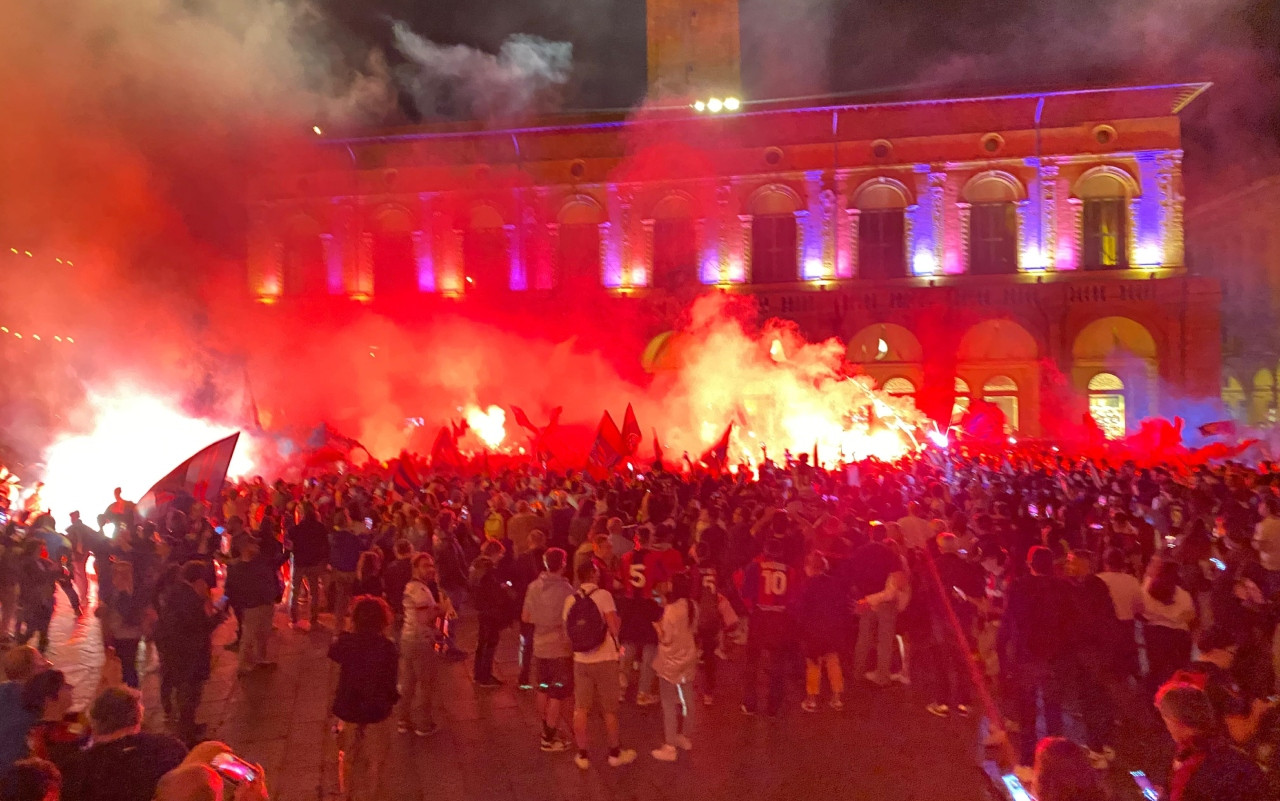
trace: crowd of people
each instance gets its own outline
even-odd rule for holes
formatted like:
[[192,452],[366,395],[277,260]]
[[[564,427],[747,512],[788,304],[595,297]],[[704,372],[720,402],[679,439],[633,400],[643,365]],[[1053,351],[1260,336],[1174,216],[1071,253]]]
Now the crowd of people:
[[[599,476],[508,468],[496,474],[440,473],[408,488],[377,464],[290,481],[230,483],[215,503],[177,502],[156,519],[142,520],[119,492],[93,528],[74,515],[63,535],[45,510],[13,515],[0,546],[0,600],[5,636],[45,649],[55,593],[64,592],[75,613],[96,614],[124,690],[138,685],[140,667],[158,663],[164,711],[179,741],[192,746],[206,738],[195,716],[210,669],[212,631],[233,615],[240,672],[270,671],[275,611],[282,606],[298,630],[332,629],[329,656],[340,668],[332,714],[341,722],[343,791],[356,796],[376,785],[378,767],[363,745],[377,727],[392,726],[406,738],[438,732],[438,680],[445,662],[467,661],[478,692],[511,681],[539,696],[541,750],[568,753],[583,770],[593,764],[590,718],[603,718],[605,763],[616,768],[638,758],[620,739],[619,705],[662,706],[662,728],[651,758],[674,762],[697,744],[697,707],[727,702],[749,715],[775,719],[791,706],[804,714],[841,714],[853,682],[873,689],[905,685],[931,715],[982,718],[985,741],[1008,766],[1020,765],[1042,801],[1106,798],[1104,773],[1117,758],[1118,722],[1159,715],[1177,749],[1165,796],[1176,801],[1280,798],[1280,710],[1274,706],[1280,651],[1280,471],[1269,464],[1166,468],[1068,458],[1049,448],[989,455],[935,450],[891,464],[869,462],[836,471],[818,470],[803,457],[753,470],[673,472],[661,468]],[[26,710],[21,721],[0,720],[0,771],[31,754],[63,768],[62,798],[95,798],[78,763],[102,743],[92,704],[85,736],[50,746],[36,721],[67,719],[61,687],[47,669],[0,684],[0,701]],[[517,639],[518,671],[502,678],[493,667],[498,645],[508,635]],[[475,615],[475,651],[460,650],[454,632],[460,614]],[[742,661],[742,672],[720,670],[727,659]]]

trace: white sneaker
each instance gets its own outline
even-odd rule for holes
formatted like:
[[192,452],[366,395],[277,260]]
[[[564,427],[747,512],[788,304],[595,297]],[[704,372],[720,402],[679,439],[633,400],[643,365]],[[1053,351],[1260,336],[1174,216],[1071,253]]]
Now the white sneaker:
[[903,686],[910,686],[910,679],[906,674],[900,673],[894,673],[889,676],[889,681],[898,683]]
[[617,767],[629,764],[635,761],[637,754],[635,750],[631,749],[621,749],[617,756],[608,756],[608,764],[612,767]]
[[574,757],[574,761],[578,768],[585,770],[589,769],[590,765],[590,759],[577,752]]
[[682,734],[677,737],[676,744],[680,749],[687,751],[691,750],[693,747],[692,741],[686,736]]
[[667,762],[672,762],[676,761],[678,754],[676,747],[670,744],[665,744],[651,752],[652,757],[657,760]]

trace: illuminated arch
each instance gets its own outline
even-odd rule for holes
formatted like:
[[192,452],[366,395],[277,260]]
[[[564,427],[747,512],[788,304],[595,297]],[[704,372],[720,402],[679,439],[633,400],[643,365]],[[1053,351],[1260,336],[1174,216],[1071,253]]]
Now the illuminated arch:
[[981,322],[971,327],[961,338],[957,347],[957,359],[962,362],[1035,362],[1039,357],[1039,347],[1034,337],[1018,323],[1008,319],[994,319]]
[[886,177],[877,177],[863,183],[855,190],[851,199],[851,207],[862,210],[901,209],[913,204],[913,196],[907,186],[898,180]]
[[1119,376],[1109,372],[1099,372],[1089,379],[1086,389],[1087,390],[1089,414],[1102,430],[1107,439],[1121,439],[1127,432],[1127,426],[1125,384]]
[[883,382],[881,389],[889,395],[897,397],[903,397],[915,395],[916,388],[912,381],[907,378],[899,376],[895,376]]
[[1246,399],[1246,394],[1240,381],[1233,376],[1226,376],[1221,393],[1222,402],[1234,416],[1238,416],[1242,413]]
[[772,215],[793,214],[804,206],[803,202],[797,192],[784,184],[773,183],[764,185],[756,190],[749,196],[746,207],[751,215]]
[[961,192],[962,198],[967,202],[974,204],[1008,202],[1017,202],[1026,198],[1026,188],[1013,174],[999,170],[988,170],[974,175],[966,182]]
[[562,225],[589,224],[598,224],[605,221],[606,216],[603,209],[595,199],[589,195],[580,194],[569,197],[561,207],[556,221]]
[[850,361],[857,364],[898,363],[920,363],[923,358],[923,351],[918,339],[911,331],[900,325],[889,323],[866,326],[850,340],[847,352]]
[[506,223],[502,215],[497,208],[488,203],[477,203],[470,208],[467,219],[467,227],[472,230],[490,230],[504,227]]
[[1118,197],[1131,198],[1141,196],[1140,185],[1129,172],[1120,167],[1112,165],[1101,165],[1085,171],[1076,181],[1072,189],[1072,195],[1079,199],[1113,198]]
[[1255,373],[1252,383],[1252,393],[1250,401],[1248,421],[1253,424],[1268,423],[1275,409],[1275,377],[1269,369],[1261,369]]
[[392,233],[406,233],[415,230],[414,217],[410,210],[402,204],[394,203],[389,203],[377,207],[368,217],[371,230]]
[[674,191],[665,195],[654,205],[651,215],[651,219],[677,219],[693,217],[695,205],[693,198],[687,193],[682,191]]
[[1117,316],[1110,316],[1093,321],[1082,329],[1073,342],[1072,355],[1078,361],[1085,360],[1104,361],[1117,358],[1132,357],[1154,361],[1157,357],[1157,345],[1151,333],[1142,325],[1131,319]]

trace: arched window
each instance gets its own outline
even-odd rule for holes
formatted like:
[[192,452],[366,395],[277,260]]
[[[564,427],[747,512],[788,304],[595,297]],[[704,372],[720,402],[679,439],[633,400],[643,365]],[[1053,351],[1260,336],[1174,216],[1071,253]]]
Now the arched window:
[[1006,423],[1006,434],[1019,429],[1019,403],[1018,386],[1014,380],[1006,376],[995,376],[986,381],[983,386],[983,400],[993,404],[1000,408],[1004,414]]
[[975,177],[964,189],[964,200],[971,204],[969,222],[969,268],[972,273],[980,275],[1010,274],[1018,271],[1018,229],[1017,202],[1022,198],[1021,187],[1009,177],[1001,173],[985,173]]
[[790,282],[798,281],[797,229],[795,217],[796,205],[791,196],[777,189],[771,189],[758,194],[752,205],[752,245],[751,264],[752,282],[759,284]]
[[1124,269],[1128,267],[1128,206],[1130,190],[1125,181],[1110,170],[1085,176],[1076,187],[1075,194],[1082,202],[1082,262],[1084,269],[1094,270],[1107,269]]
[[857,268],[859,277],[875,279],[899,278],[907,276],[905,237],[905,208],[908,204],[908,197],[897,184],[878,180],[861,187],[854,196],[854,205],[859,210]]
[[908,379],[901,377],[894,377],[887,380],[883,386],[883,391],[894,397],[910,397],[914,396],[916,389],[913,383]]
[[593,203],[582,201],[568,203],[559,216],[558,243],[559,283],[565,285],[598,286],[601,281],[601,262],[599,225],[602,217],[599,207]]
[[1221,394],[1223,403],[1228,409],[1234,419],[1243,419],[1243,412],[1246,399],[1246,395],[1241,383],[1236,377],[1227,376]]
[[656,205],[653,212],[653,246],[652,283],[654,287],[670,289],[698,282],[698,264],[696,248],[696,237],[691,207],[687,200],[679,195],[669,195]]
[[374,217],[371,234],[374,295],[384,295],[414,291],[418,290],[417,271],[412,232],[413,221],[403,209],[389,208]]
[[492,206],[482,204],[474,207],[469,216],[468,225],[463,234],[463,259],[466,272],[466,292],[500,291],[509,288],[510,276],[509,247],[508,238],[502,217]]
[[1116,374],[1102,372],[1092,376],[1087,385],[1089,413],[1108,439],[1120,439],[1126,435],[1125,388],[1124,383]]
[[281,294],[288,296],[304,296],[324,294],[328,286],[323,244],[319,224],[309,217],[299,217],[290,227],[283,241],[282,256],[282,283]]
[[954,399],[950,425],[958,425],[969,408],[971,400],[970,388],[967,382],[957,376],[954,381]]
[[1270,370],[1262,369],[1255,374],[1253,381],[1253,394],[1251,400],[1248,420],[1249,424],[1266,424],[1272,422],[1276,409],[1274,377]]

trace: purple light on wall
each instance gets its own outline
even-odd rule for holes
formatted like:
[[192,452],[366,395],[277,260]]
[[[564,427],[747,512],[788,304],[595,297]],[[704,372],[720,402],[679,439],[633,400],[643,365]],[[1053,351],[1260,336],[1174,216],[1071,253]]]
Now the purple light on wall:
[[1156,267],[1162,265],[1164,258],[1163,225],[1158,160],[1166,151],[1142,151],[1135,154],[1138,167],[1142,196],[1133,198],[1135,229],[1135,248],[1134,259],[1137,267]]

